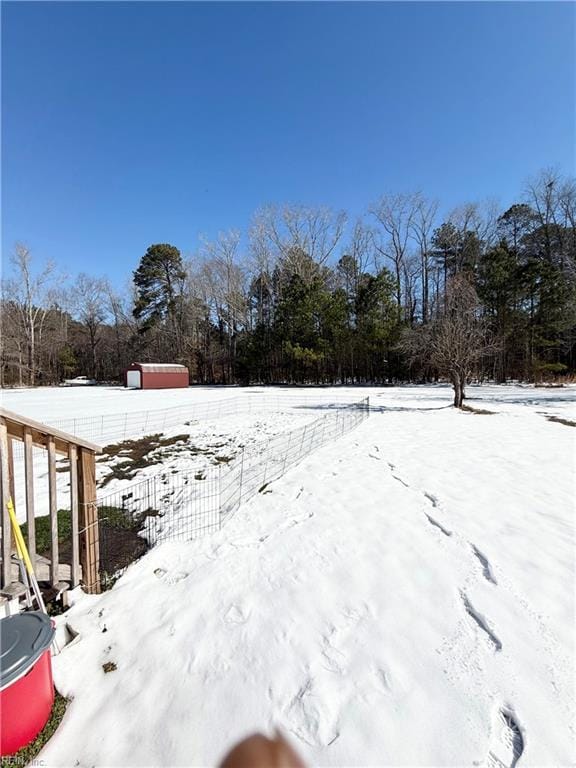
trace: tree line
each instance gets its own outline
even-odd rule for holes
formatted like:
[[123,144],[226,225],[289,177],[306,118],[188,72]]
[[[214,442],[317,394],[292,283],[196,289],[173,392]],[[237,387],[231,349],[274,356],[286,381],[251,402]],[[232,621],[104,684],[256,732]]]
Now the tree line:
[[193,383],[379,383],[448,377],[457,392],[472,375],[501,382],[511,379],[532,381],[576,373],[576,182],[553,171],[543,171],[505,211],[490,203],[466,203],[440,219],[438,202],[420,193],[382,195],[357,222],[349,222],[345,212],[298,205],[267,206],[256,212],[245,234],[232,229],[202,243],[195,253],[185,258],[175,244],[153,244],[143,254],[128,286],[121,290],[105,278],[82,274],[64,281],[53,263],[37,267],[27,246],[18,244],[12,257],[13,276],[2,285],[2,344],[0,373],[2,386],[52,384],[79,374],[106,381],[119,380],[125,367],[133,361],[179,362],[188,366]]

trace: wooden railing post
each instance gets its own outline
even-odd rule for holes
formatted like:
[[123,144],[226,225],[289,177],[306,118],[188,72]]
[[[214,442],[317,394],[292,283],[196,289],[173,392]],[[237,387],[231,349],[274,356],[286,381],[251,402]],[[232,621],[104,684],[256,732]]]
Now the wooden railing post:
[[8,441],[6,424],[4,419],[0,419],[0,470],[1,500],[2,506],[1,517],[2,527],[1,531],[2,537],[2,563],[0,585],[2,589],[7,588],[11,581],[11,559],[12,537],[11,526],[8,508],[8,502],[10,493]]
[[71,585],[74,589],[80,582],[80,556],[79,511],[78,463],[78,452],[76,446],[71,444],[68,449],[69,453],[70,473],[70,498],[71,520],[72,551],[71,574]]
[[12,501],[14,509],[16,510],[15,484],[14,473],[14,462],[13,439],[8,435],[7,443],[8,449],[8,464],[9,486],[9,491]]
[[78,460],[78,483],[80,514],[80,526],[82,534],[80,544],[80,556],[82,567],[82,580],[86,591],[90,593],[100,593],[99,564],[99,543],[98,514],[96,500],[95,457],[94,452],[80,446]]
[[59,552],[57,502],[56,479],[56,455],[55,442],[54,438],[50,436],[47,441],[48,463],[49,510],[50,522],[51,544],[50,583],[55,587],[59,581]]
[[32,563],[36,563],[36,546],[35,523],[34,494],[33,461],[33,438],[30,429],[25,428],[24,433],[24,448],[25,482],[26,515],[27,523],[27,542],[29,555]]

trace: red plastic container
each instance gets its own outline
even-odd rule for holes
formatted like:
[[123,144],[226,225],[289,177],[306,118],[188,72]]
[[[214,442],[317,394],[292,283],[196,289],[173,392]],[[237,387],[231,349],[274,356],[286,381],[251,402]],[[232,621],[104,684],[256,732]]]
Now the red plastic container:
[[49,718],[54,699],[50,647],[54,633],[50,618],[39,612],[30,612],[0,620],[1,640],[0,736],[0,754],[4,756],[12,754],[31,742],[43,728]]

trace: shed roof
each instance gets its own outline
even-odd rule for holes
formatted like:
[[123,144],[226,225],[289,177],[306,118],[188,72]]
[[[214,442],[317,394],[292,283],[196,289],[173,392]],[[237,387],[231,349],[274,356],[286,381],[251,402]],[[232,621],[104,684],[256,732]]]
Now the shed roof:
[[133,363],[133,365],[139,366],[142,372],[157,373],[187,373],[188,369],[184,365],[176,364],[146,363]]

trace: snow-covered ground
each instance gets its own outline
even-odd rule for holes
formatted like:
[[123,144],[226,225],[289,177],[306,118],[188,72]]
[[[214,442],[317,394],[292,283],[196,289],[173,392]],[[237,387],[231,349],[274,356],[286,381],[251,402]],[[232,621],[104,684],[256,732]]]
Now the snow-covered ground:
[[[320,414],[318,408],[302,407],[308,399],[314,404],[331,400],[326,394],[304,396],[289,392],[279,393],[271,390],[245,389],[225,388],[215,396],[213,388],[163,391],[159,390],[140,391],[120,389],[116,387],[66,388],[53,387],[33,390],[10,390],[2,392],[2,405],[23,415],[60,427],[65,423],[71,432],[74,424],[98,432],[100,420],[92,421],[91,416],[108,416],[107,439],[98,441],[105,451],[97,460],[96,473],[99,497],[117,493],[134,483],[158,473],[195,475],[234,458],[241,449],[310,422]],[[34,449],[34,491],[36,516],[47,515],[49,510],[48,469],[46,453],[41,449]],[[142,466],[131,467],[127,457],[130,447],[128,441],[159,433],[167,444],[151,450]],[[26,520],[23,446],[16,441],[14,445],[16,510],[20,523]],[[70,508],[68,463],[66,458],[58,458],[57,508]],[[115,477],[114,469],[122,465],[127,466],[126,476]],[[218,417],[214,405],[220,402],[229,404]],[[121,443],[126,449],[116,455],[108,448]],[[133,417],[126,428],[124,418],[126,412]],[[91,434],[86,435],[79,430],[80,436],[94,439]],[[354,399],[354,395],[347,395],[346,400]]]
[[[576,421],[573,387],[555,390],[515,386],[470,387],[468,405],[496,412],[488,416],[454,411],[448,386],[352,389],[359,397],[369,393],[373,414],[353,432],[320,449],[240,508],[221,532],[189,543],[164,543],[131,566],[111,591],[96,597],[82,595],[59,623],[66,622],[80,635],[54,659],[55,682],[61,693],[73,699],[58,732],[40,755],[45,765],[112,766],[215,765],[232,743],[250,732],[280,726],[309,765],[514,766],[513,744],[523,751],[517,766],[568,766],[575,762],[574,701],[574,511],[576,428],[545,417]],[[37,417],[51,396],[45,391],[5,394],[4,406]],[[182,390],[182,395],[214,399],[216,390]],[[345,390],[319,390],[328,403]],[[166,394],[149,392],[151,408]],[[117,669],[104,673],[104,663],[113,662]]]

